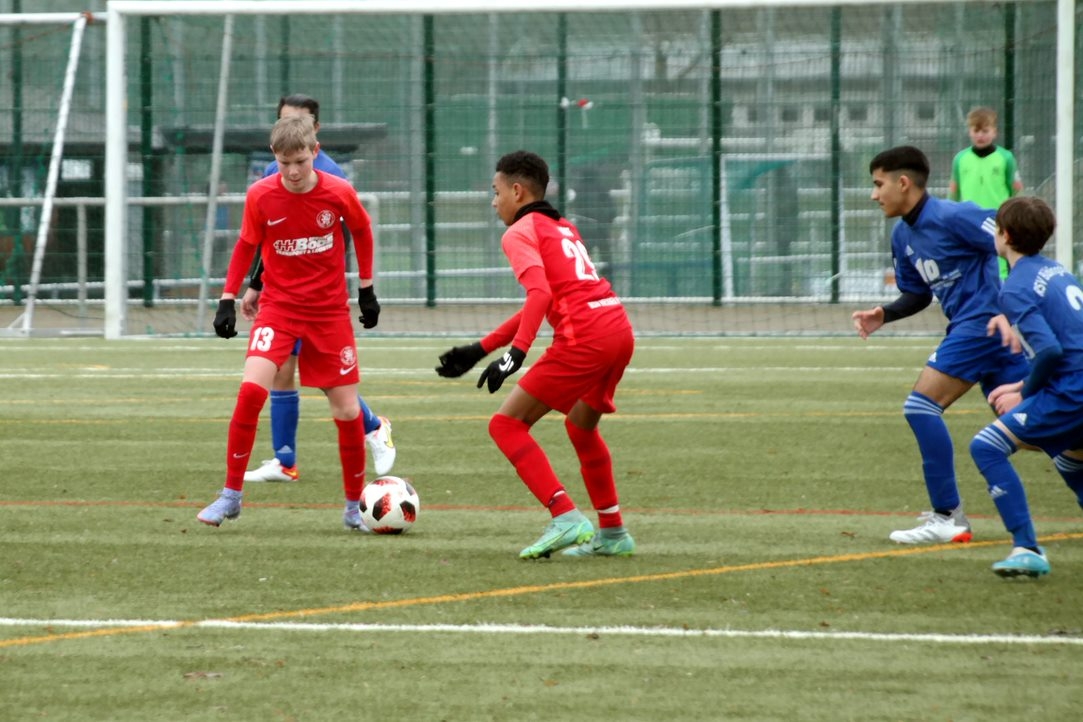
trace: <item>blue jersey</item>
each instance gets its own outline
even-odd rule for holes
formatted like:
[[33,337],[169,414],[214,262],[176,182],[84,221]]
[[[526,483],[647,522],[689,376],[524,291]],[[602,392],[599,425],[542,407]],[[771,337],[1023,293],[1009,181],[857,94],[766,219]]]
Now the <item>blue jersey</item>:
[[[315,170],[324,172],[344,179],[348,179],[345,173],[339,165],[323,151],[319,151],[315,157],[313,162],[313,166]],[[264,173],[265,178],[279,171],[278,165],[276,160],[272,160],[268,165]]]
[[995,210],[983,209],[971,202],[957,203],[928,195],[913,225],[904,220],[897,223],[892,231],[892,254],[899,291],[923,295],[935,294],[949,323],[947,332],[970,336],[985,336],[988,320],[998,313],[997,298],[1000,284],[995,244]]
[[1078,279],[1056,261],[1037,255],[1020,258],[1012,269],[1000,294],[1000,307],[1020,336],[1025,351],[1030,358],[1046,350],[1059,351],[1062,355],[1046,386],[1050,391],[1083,401],[1083,290]]

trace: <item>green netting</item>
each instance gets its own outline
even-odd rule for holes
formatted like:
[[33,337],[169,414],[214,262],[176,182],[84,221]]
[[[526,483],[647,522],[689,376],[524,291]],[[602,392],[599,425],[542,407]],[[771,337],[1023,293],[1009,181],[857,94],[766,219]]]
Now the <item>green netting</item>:
[[[225,150],[210,277],[223,275],[239,222],[241,193],[267,162],[266,139],[280,95],[302,91],[321,101],[321,141],[373,203],[378,220],[379,294],[391,304],[462,308],[417,331],[473,333],[489,321],[472,304],[516,301],[520,292],[499,250],[500,227],[489,206],[489,186],[496,157],[523,146],[548,158],[555,181],[550,195],[581,228],[593,253],[623,296],[653,318],[642,326],[710,333],[740,332],[847,331],[844,311],[810,327],[794,320],[794,303],[836,306],[893,297],[887,239],[891,226],[869,200],[868,160],[880,149],[903,142],[923,147],[933,164],[932,192],[945,195],[952,155],[968,144],[964,115],[976,104],[1000,111],[1000,142],[1015,151],[1027,189],[1053,197],[1056,5],[1053,1],[740,10],[411,16],[236,16],[230,56]],[[210,148],[222,59],[224,16],[130,18],[127,37],[130,194],[194,199],[179,205],[133,206],[129,215],[128,264],[134,301],[161,308],[195,298],[202,269]],[[69,32],[0,28],[0,61],[6,69],[21,54],[23,192],[40,190]],[[104,32],[94,27],[86,39],[67,157],[88,162],[89,179],[61,185],[64,196],[100,196],[104,131]],[[51,241],[46,284],[72,281],[76,209],[65,208]],[[12,112],[0,113],[0,196],[20,195],[8,180],[15,142]],[[86,221],[92,278],[101,273],[102,210],[88,205]],[[33,223],[33,209],[7,209],[0,239]],[[736,329],[724,327],[716,309],[745,304],[756,312]],[[193,332],[191,310],[180,320],[135,327],[132,331]],[[0,76],[0,97],[12,97],[12,73]],[[0,293],[7,303],[16,295],[7,270]],[[20,265],[0,240],[0,263]]]

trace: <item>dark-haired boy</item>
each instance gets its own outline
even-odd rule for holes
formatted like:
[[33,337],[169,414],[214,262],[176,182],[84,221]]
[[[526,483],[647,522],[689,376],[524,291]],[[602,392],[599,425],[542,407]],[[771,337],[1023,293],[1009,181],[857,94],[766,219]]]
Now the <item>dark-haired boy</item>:
[[[598,274],[577,229],[544,199],[550,176],[545,161],[533,152],[517,151],[500,158],[492,181],[494,210],[507,227],[501,245],[527,297],[521,309],[478,343],[452,348],[439,357],[438,374],[445,377],[461,377],[491,351],[509,344],[508,351],[485,368],[477,384],[493,393],[522,365],[544,318],[555,329],[552,343],[509,393],[489,422],[489,434],[527,487],[552,517],[539,539],[520,551],[520,558],[533,559],[561,550],[573,557],[629,556],[636,544],[623,525],[610,452],[597,427],[604,414],[615,412],[614,394],[634,351],[633,330],[622,304],[607,281]],[[600,525],[597,535],[590,521],[580,512],[557,477],[544,451],[530,433],[534,424],[553,409],[565,414],[565,429],[577,455],[583,480]]]
[[[993,217],[996,211],[983,209],[970,202],[958,203],[934,197],[925,191],[930,167],[925,154],[914,146],[901,146],[880,152],[869,165],[874,189],[870,198],[879,204],[886,217],[902,219],[893,227],[891,243],[896,282],[901,295],[891,304],[853,313],[852,320],[859,335],[864,339],[887,323],[921,312],[936,297],[948,321],[947,334],[927,361],[903,407],[904,415],[916,438],[923,463],[924,478],[932,509],[920,516],[917,528],[893,531],[888,538],[904,544],[967,542],[973,537],[970,524],[964,513],[955,474],[952,440],[942,416],[944,411],[978,382],[986,394],[998,386],[1025,378],[1028,368],[1024,356],[1005,347],[1001,340],[987,336],[987,328],[998,314],[996,299],[999,288]],[[1006,321],[999,317],[1001,337],[1008,340],[1011,334]]]

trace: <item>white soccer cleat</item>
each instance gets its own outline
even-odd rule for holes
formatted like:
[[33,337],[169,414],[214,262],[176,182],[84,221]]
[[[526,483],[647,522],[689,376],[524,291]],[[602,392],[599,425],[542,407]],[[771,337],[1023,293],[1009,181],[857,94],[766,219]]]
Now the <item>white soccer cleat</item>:
[[381,426],[365,435],[366,444],[373,461],[374,470],[377,476],[382,476],[390,472],[395,463],[397,452],[392,439],[392,427],[390,421],[385,417],[379,417]]
[[968,520],[960,507],[953,511],[951,515],[945,516],[931,511],[923,512],[918,518],[921,523],[913,529],[893,531],[889,536],[892,541],[902,544],[920,544],[963,543],[970,542],[972,538],[972,531]]
[[244,482],[293,482],[299,480],[299,473],[296,465],[292,467],[283,467],[280,461],[276,458],[274,459],[264,460],[259,468],[245,472]]

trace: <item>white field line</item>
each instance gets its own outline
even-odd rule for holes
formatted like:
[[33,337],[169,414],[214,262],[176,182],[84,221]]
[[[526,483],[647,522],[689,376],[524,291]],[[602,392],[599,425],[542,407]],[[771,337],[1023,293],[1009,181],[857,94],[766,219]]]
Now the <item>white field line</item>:
[[164,620],[97,620],[0,618],[0,627],[82,628],[97,629],[137,627],[183,628],[209,628],[266,631],[329,632],[386,632],[526,635],[530,634],[587,636],[600,635],[672,638],[709,638],[887,642],[969,645],[1001,644],[1010,645],[1050,645],[1083,646],[1083,637],[995,634],[883,633],[861,632],[825,632],[786,630],[763,630],[695,629],[656,627],[558,627],[542,625],[518,625],[496,624],[460,625],[442,624],[429,625],[271,622],[244,622],[214,619],[191,622]]

